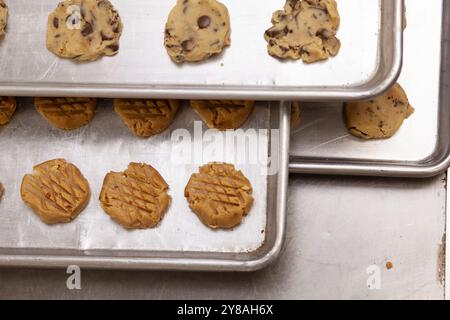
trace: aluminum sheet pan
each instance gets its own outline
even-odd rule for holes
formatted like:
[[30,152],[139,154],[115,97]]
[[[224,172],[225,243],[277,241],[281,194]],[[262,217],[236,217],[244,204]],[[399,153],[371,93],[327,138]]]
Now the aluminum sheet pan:
[[450,42],[450,1],[429,1],[425,11],[420,0],[407,0],[408,27],[405,31],[404,56],[404,66],[399,81],[406,91],[412,104],[416,110],[394,137],[387,140],[363,141],[348,134],[344,124],[342,113],[342,105],[319,103],[305,105],[303,109],[303,121],[300,127],[292,132],[290,153],[291,157],[290,168],[292,172],[305,173],[416,177],[426,177],[435,175],[446,170],[450,164],[449,135],[450,103],[448,91],[450,83]]
[[[31,99],[23,98],[11,123],[0,130],[0,178],[5,188],[5,194],[0,204],[0,265],[15,266],[64,267],[73,263],[82,267],[105,268],[214,270],[232,270],[247,271],[262,268],[276,258],[283,242],[287,191],[289,127],[289,111],[287,105],[280,108],[279,104],[259,103],[251,117],[244,127],[247,133],[255,129],[261,129],[257,143],[247,143],[245,157],[237,153],[237,144],[223,143],[218,139],[210,141],[194,131],[193,121],[199,119],[190,107],[183,107],[170,129],[163,134],[147,139],[140,139],[133,136],[114,112],[110,100],[103,100],[92,123],[76,131],[65,132],[52,128],[31,106]],[[172,201],[171,207],[158,227],[146,230],[127,231],[113,221],[101,209],[98,199],[105,174],[110,171],[123,171],[131,161],[149,163],[159,171],[169,184]],[[184,196],[184,188],[191,174],[197,171],[199,166],[210,161],[225,161],[234,163],[250,180],[254,188],[255,204],[242,225],[231,231],[214,231],[204,226],[189,208]],[[20,186],[23,175],[32,171],[33,165],[59,157],[65,158],[78,166],[90,183],[92,195],[88,206],[73,223],[53,226],[46,225],[24,205],[20,197]],[[193,158],[188,157],[181,161],[177,152],[181,147],[194,148]],[[178,128],[190,133],[192,140],[176,140],[173,134]],[[281,165],[274,175],[268,175],[268,159]],[[250,155],[257,153],[264,161],[251,160]],[[270,135],[268,129],[275,129],[276,136]],[[215,132],[224,139],[227,133]]]
[[343,45],[338,56],[327,61],[309,65],[298,62],[282,62],[269,56],[263,34],[270,25],[272,13],[282,8],[286,1],[266,1],[261,6],[261,0],[223,0],[229,9],[232,21],[232,46],[221,55],[202,63],[179,66],[171,61],[163,45],[163,30],[169,12],[176,0],[112,0],[120,13],[124,24],[120,53],[114,57],[106,57],[91,63],[78,63],[58,58],[47,50],[45,44],[46,26],[48,14],[56,7],[58,0],[9,0],[10,16],[7,36],[0,44],[0,94],[23,96],[65,96],[199,98],[231,98],[265,100],[310,99],[356,99],[375,95],[385,89],[396,80],[401,69],[402,49],[402,0],[337,0],[342,20],[338,35]]

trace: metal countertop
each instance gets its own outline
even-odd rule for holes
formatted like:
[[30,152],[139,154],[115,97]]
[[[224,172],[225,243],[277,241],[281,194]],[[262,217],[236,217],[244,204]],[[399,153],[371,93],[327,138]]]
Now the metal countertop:
[[[442,240],[445,233],[446,191],[446,177],[442,175],[432,179],[416,180],[380,178],[299,176],[291,176],[287,235],[285,248],[278,262],[265,270],[254,273],[230,273],[220,274],[208,273],[99,271],[82,270],[81,281],[82,289],[70,291],[66,287],[67,273],[63,270],[0,269],[0,298],[55,298],[59,299],[118,298],[133,299],[138,298],[153,299],[166,298],[193,299],[197,298],[240,299],[347,299],[443,299],[445,287],[439,267],[442,262]],[[368,282],[376,274],[381,289],[368,289]],[[392,269],[385,267],[388,262],[392,263]]]

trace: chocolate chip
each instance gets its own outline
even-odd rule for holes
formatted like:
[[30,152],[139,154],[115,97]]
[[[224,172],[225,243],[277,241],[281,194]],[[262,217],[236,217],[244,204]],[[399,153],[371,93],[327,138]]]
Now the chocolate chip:
[[284,30],[280,30],[275,27],[271,28],[265,32],[266,35],[271,38],[276,38],[281,36],[285,34],[283,31]]
[[181,48],[182,46],[183,50],[188,52],[193,50],[194,46],[194,42],[190,39],[186,40],[184,40],[181,44]]
[[54,17],[53,20],[53,24],[54,28],[58,29],[59,27],[59,19],[56,17]]
[[88,22],[87,21],[81,32],[81,34],[85,37],[93,33],[93,29],[91,24]]
[[109,37],[105,34],[103,33],[105,32],[101,31],[101,37],[102,41],[109,41],[114,39],[114,37]]
[[80,14],[82,19],[84,20],[85,18],[85,11],[83,7],[80,7]]
[[114,52],[120,51],[119,50],[119,46],[117,44],[113,44],[108,46],[106,47],[110,49]]
[[204,16],[199,17],[197,22],[200,29],[203,29],[209,27],[211,23],[211,20],[209,16],[204,15]]
[[332,37],[333,35],[330,31],[324,28],[321,28],[323,29],[319,29],[316,33],[316,37],[317,36],[323,39],[327,39]]

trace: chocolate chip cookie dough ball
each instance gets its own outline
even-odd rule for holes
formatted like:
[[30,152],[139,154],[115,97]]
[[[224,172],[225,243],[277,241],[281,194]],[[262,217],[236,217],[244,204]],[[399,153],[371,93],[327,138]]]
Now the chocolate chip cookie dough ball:
[[111,56],[116,54],[119,50],[119,42],[123,27],[121,19],[118,13],[108,0],[66,0],[59,3],[55,11],[50,14],[48,18],[47,41],[47,48],[56,55],[64,58],[75,59],[81,61],[92,61],[97,59],[103,55]]
[[95,114],[95,110],[97,105],[97,100],[93,98],[35,98],[35,106],[37,111],[51,124],[55,127],[62,130],[74,130],[86,125],[92,120]]
[[21,196],[23,200],[40,218],[44,222],[48,224],[67,223],[73,221],[87,205],[90,197],[90,189],[87,181],[77,167],[63,159],[54,159],[38,165],[33,168],[33,174],[28,174],[24,176],[21,187]]
[[169,186],[156,169],[149,165],[138,163],[130,163],[127,169],[123,172],[111,172],[106,175],[100,196],[100,203],[105,212],[115,221],[127,229],[139,229],[152,228],[158,225],[166,212],[171,202],[171,198],[168,193]]
[[312,63],[318,61],[327,59],[331,56],[336,56],[340,49],[341,44],[336,34],[340,24],[340,18],[335,0],[287,0],[284,9],[275,12],[272,17],[272,22],[273,26],[265,32],[265,38],[268,43],[268,50],[269,54],[275,57],[283,59],[291,59],[296,60],[301,59],[306,63]]
[[232,129],[238,129],[245,123],[254,109],[254,101],[224,100],[191,100],[191,106],[207,125],[211,129],[225,130]]
[[241,171],[237,171],[233,164],[219,163],[210,163],[200,167],[199,172],[192,175],[185,189],[185,195],[191,209],[205,225],[213,229],[231,229],[242,223],[243,218],[250,212],[254,200],[252,194],[253,190],[249,180],[244,175]]
[[5,35],[6,31],[7,22],[8,18],[8,8],[4,0],[0,0],[0,38]]
[[13,97],[0,97],[0,127],[5,125],[9,122],[13,115],[16,109],[16,99]]
[[168,53],[174,62],[178,63],[189,62],[198,62],[206,59],[221,52],[227,46],[231,45],[230,32],[230,20],[227,8],[221,3],[215,0],[177,0],[177,3],[170,13],[165,28],[165,38],[164,43]]
[[399,84],[394,84],[386,93],[371,100],[365,101],[346,103],[344,107],[344,115],[347,128],[351,134],[359,138],[368,140],[373,139],[384,139],[392,137],[398,131],[405,120],[414,113],[414,109],[409,102],[406,94],[403,89]]

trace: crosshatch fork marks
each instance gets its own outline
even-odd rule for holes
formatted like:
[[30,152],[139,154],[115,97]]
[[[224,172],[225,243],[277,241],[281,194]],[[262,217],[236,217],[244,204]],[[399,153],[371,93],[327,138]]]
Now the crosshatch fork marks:
[[34,167],[34,173],[26,175],[23,180],[21,190],[22,197],[25,203],[37,213],[43,221],[49,224],[70,222],[83,210],[87,203],[89,198],[90,192],[88,184],[78,168],[62,159],[57,159],[48,161]]

